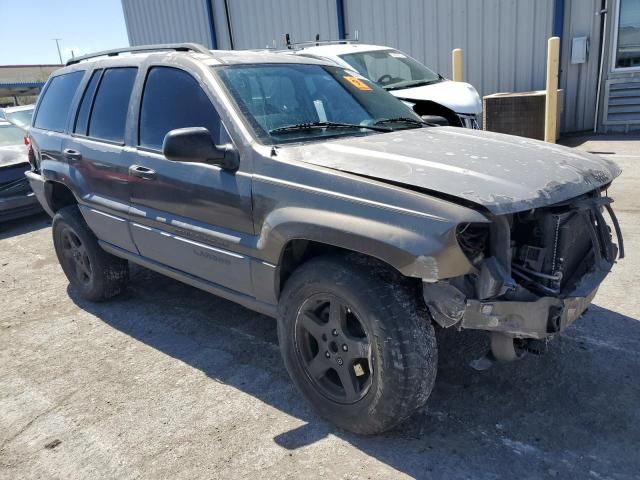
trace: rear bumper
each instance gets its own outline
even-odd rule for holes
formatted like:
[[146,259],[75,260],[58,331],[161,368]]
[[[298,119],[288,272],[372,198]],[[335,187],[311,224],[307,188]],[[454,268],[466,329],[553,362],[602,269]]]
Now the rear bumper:
[[25,216],[27,216],[43,211],[34,193],[30,192],[29,194],[4,198],[0,198],[0,222],[6,221]]
[[45,182],[44,178],[40,175],[36,173],[28,170],[25,174],[28,180],[32,190],[39,203],[44,210],[52,217],[54,216],[54,212],[50,208],[48,204],[45,192]]

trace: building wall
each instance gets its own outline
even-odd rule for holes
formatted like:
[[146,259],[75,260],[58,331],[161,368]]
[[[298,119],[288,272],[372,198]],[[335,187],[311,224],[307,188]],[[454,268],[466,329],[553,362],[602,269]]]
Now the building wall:
[[52,72],[62,67],[62,65],[0,65],[0,83],[27,82],[46,82],[46,81]]
[[129,41],[131,46],[164,43],[195,42],[212,48],[213,43],[211,37],[208,17],[206,0],[122,0],[122,4]]
[[352,38],[357,30],[361,42],[390,45],[404,51],[447,77],[451,76],[451,51],[455,48],[463,48],[464,60],[464,79],[475,86],[481,95],[499,92],[536,90],[544,88],[545,74],[546,40],[551,34],[553,10],[553,0],[520,1],[516,0],[408,0],[400,2],[392,2],[384,0],[345,0],[347,31]]
[[[389,45],[401,49],[446,76],[451,76],[451,49],[462,48],[464,53],[464,79],[475,86],[481,95],[503,92],[522,92],[545,88],[547,39],[552,35],[554,0],[343,0],[347,38],[354,39],[357,30],[360,42]],[[212,8],[218,49],[230,49],[232,37],[234,49],[255,49],[275,46],[283,48],[283,34],[290,33],[293,41],[312,40],[318,32],[322,40],[338,38],[336,0],[203,0],[122,0],[131,45],[191,41],[212,46],[207,5]],[[596,15],[602,0],[564,0],[565,16],[560,79],[560,87],[564,89],[565,101],[561,122],[563,131],[587,130],[593,128],[599,67],[600,17]],[[570,65],[571,38],[586,34],[590,39],[590,50],[587,63],[579,65]],[[624,87],[615,83],[620,75],[608,75],[603,81],[602,93]],[[603,100],[599,113],[607,114],[608,103]]]
[[[562,126],[564,131],[580,131],[593,129],[595,116],[599,69],[601,26],[601,17],[595,13],[600,9],[601,0],[565,0],[565,16],[563,36],[561,45],[560,82],[560,88],[564,89],[565,101],[562,116]],[[581,36],[588,36],[589,42],[587,61],[581,64],[571,64],[572,44],[572,38]]]
[[320,34],[321,39],[338,39],[336,0],[262,0],[258,2],[254,0],[228,0],[229,12],[231,20],[231,28],[235,49],[250,49],[270,47],[276,46],[282,49],[284,33],[289,33],[293,41],[304,41],[314,39],[316,34]]

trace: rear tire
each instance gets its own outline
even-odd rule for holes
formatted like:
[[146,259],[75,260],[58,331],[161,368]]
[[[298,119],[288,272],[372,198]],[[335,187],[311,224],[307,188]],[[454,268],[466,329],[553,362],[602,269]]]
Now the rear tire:
[[84,220],[77,206],[73,205],[59,210],[53,218],[52,229],[54,247],[60,264],[71,285],[79,294],[83,298],[90,301],[98,302],[106,300],[122,292],[128,280],[129,272],[127,261],[109,254],[100,247],[97,239]]
[[295,385],[321,415],[341,428],[360,434],[376,434],[392,428],[426,403],[435,382],[437,366],[437,349],[434,331],[427,310],[420,305],[412,288],[404,278],[378,266],[348,261],[345,257],[329,256],[310,260],[293,273],[282,293],[279,306],[278,336],[284,363]]

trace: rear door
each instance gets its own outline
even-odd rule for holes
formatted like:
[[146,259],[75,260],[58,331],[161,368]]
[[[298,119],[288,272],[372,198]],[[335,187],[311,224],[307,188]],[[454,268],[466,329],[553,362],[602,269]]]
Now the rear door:
[[73,133],[62,142],[63,154],[78,173],[76,182],[81,182],[83,192],[81,210],[87,222],[99,239],[127,250],[136,252],[126,219],[129,208],[129,180],[127,159],[123,156],[125,132],[130,101],[138,69],[133,67],[96,68],[87,83],[71,129]]
[[52,160],[59,162],[65,162],[62,153],[62,144],[74,101],[80,84],[86,72],[82,70],[52,76],[48,81],[40,97],[34,117],[33,124],[28,133],[37,163],[41,170],[51,167],[53,163],[46,164]]
[[140,254],[150,259],[242,293],[250,293],[250,259],[239,251],[240,245],[248,243],[253,237],[251,190],[251,178],[240,158],[240,171],[230,172],[212,164],[176,162],[166,159],[162,153],[163,138],[170,130],[187,127],[207,127],[216,145],[232,143],[205,86],[187,71],[179,68],[162,66],[151,66],[146,75],[139,113],[138,143],[130,155],[132,234]]

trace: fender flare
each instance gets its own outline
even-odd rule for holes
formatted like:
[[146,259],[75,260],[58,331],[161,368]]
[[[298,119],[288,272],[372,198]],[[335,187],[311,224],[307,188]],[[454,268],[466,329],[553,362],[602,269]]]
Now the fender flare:
[[456,222],[430,222],[430,228],[426,234],[424,219],[404,215],[399,222],[389,223],[378,220],[331,211],[299,207],[283,207],[270,213],[263,223],[258,242],[258,249],[262,251],[264,260],[279,266],[286,245],[293,240],[308,240],[346,249],[376,258],[390,265],[404,275],[434,281],[468,273],[473,268],[459,247],[455,238]]

